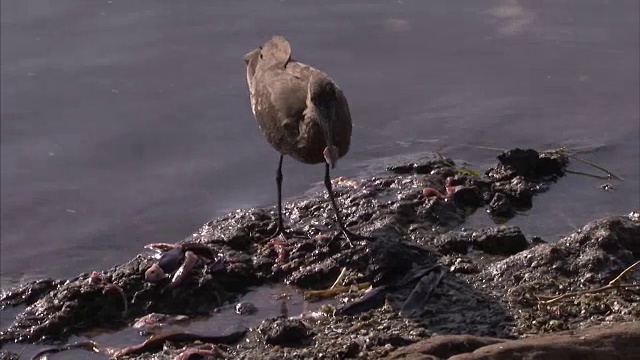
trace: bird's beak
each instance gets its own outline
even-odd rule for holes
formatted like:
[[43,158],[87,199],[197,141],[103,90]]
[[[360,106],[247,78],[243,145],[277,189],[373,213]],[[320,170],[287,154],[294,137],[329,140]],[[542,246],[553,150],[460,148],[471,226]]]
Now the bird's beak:
[[330,125],[329,125],[332,120],[330,117],[331,115],[328,109],[324,108],[318,108],[319,116],[322,117],[319,122],[324,134],[325,142],[326,146],[323,152],[324,157],[326,162],[330,165],[332,169],[335,168],[337,161],[337,148],[333,144],[333,137]]
[[332,169],[335,168],[337,160],[337,155],[336,157],[337,152],[337,148],[336,147],[332,145],[328,145],[323,151],[323,155],[327,164],[329,164]]

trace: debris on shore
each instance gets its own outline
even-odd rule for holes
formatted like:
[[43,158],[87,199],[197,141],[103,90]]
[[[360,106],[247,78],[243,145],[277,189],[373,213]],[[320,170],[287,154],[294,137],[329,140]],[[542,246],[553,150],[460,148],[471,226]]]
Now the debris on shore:
[[[215,257],[215,267],[208,261],[191,262],[181,275],[179,286],[172,286],[170,277],[147,281],[144,274],[159,260],[142,254],[109,270],[65,280],[46,279],[22,285],[0,295],[0,307],[27,306],[0,335],[0,345],[15,342],[46,344],[60,348],[70,336],[96,329],[118,329],[132,326],[140,318],[155,313],[170,316],[207,316],[222,305],[232,303],[252,287],[278,283],[290,284],[320,296],[337,296],[338,306],[324,306],[321,311],[267,318],[230,342],[211,343],[217,347],[191,349],[188,341],[174,341],[170,347],[149,348],[128,358],[173,359],[197,354],[238,359],[342,359],[351,358],[436,359],[453,357],[457,359],[511,359],[531,347],[552,352],[544,334],[558,333],[566,347],[579,347],[590,342],[575,334],[587,333],[637,346],[640,332],[636,322],[640,319],[640,275],[633,267],[640,259],[640,219],[637,213],[600,218],[553,244],[528,238],[518,227],[505,225],[476,229],[458,229],[468,215],[481,207],[503,221],[533,206],[535,194],[546,191],[563,176],[570,160],[564,153],[514,149],[498,155],[499,163],[482,175],[457,167],[452,160],[440,156],[389,167],[386,172],[362,179],[334,179],[334,187],[347,226],[371,238],[353,242],[353,247],[331,229],[333,212],[324,194],[289,202],[284,209],[290,225],[283,239],[264,243],[275,230],[277,214],[271,209],[238,210],[204,225],[180,244],[197,244],[197,248],[207,247]],[[189,339],[231,339],[213,329],[207,334],[190,334]],[[108,348],[95,344],[95,351],[107,352]],[[452,346],[465,352],[451,353]],[[123,295],[127,306],[123,313]],[[614,353],[625,360],[624,353]]]

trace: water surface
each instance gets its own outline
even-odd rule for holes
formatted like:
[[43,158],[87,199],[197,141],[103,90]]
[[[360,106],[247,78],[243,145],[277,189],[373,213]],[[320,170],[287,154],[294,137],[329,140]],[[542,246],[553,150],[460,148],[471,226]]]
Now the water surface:
[[[510,222],[523,228],[527,235],[539,235],[551,240],[606,214],[622,214],[639,209],[639,2],[634,0],[605,1],[585,0],[545,2],[531,1],[308,1],[139,1],[3,0],[1,4],[1,286],[39,277],[70,277],[79,273],[105,269],[134,257],[146,243],[180,241],[202,223],[236,208],[274,205],[275,197],[274,175],[278,156],[264,140],[250,112],[242,56],[277,33],[289,38],[296,58],[327,71],[343,89],[350,102],[355,125],[351,152],[339,164],[334,176],[355,176],[368,172],[390,157],[439,151],[480,171],[494,163],[496,154],[473,146],[544,148],[598,146],[597,151],[582,155],[623,177],[624,182],[612,182],[617,191],[605,192],[599,188],[605,181],[570,174],[534,201],[534,209]],[[287,159],[285,166],[285,197],[300,195],[322,179],[322,166],[306,166]],[[486,213],[478,211],[469,224],[489,224]],[[591,170],[581,165],[574,169]]]

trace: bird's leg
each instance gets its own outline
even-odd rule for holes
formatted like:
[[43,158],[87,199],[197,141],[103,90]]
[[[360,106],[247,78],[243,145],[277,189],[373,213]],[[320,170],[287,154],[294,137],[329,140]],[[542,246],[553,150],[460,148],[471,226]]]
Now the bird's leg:
[[325,163],[325,172],[324,183],[327,190],[334,211],[336,216],[337,222],[341,230],[348,242],[351,247],[353,247],[352,240],[362,239],[366,239],[366,237],[353,233],[347,229],[342,220],[341,214],[336,203],[333,193],[332,185],[330,175],[330,165],[327,163]]
[[282,210],[282,189],[281,191],[283,177],[282,172],[283,155],[280,155],[278,168],[276,174],[277,191],[278,201],[277,205],[278,209],[278,222],[276,232],[268,239],[270,240],[274,239],[278,237],[283,233],[284,229]]

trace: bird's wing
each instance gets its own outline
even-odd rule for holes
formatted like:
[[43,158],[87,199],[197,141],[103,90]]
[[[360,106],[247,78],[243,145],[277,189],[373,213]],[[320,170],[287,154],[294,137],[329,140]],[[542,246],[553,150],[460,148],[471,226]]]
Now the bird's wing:
[[296,61],[292,59],[287,65],[285,71],[293,77],[297,78],[304,82],[306,87],[311,79],[312,76],[315,77],[321,76],[328,77],[328,75],[321,71],[311,66]]
[[265,89],[270,94],[269,98],[274,108],[278,110],[280,116],[299,122],[303,120],[303,113],[307,106],[306,102],[309,82],[312,76],[327,76],[324,73],[310,66],[297,62],[294,60],[290,60],[285,69],[281,70],[276,67],[263,68],[264,71],[260,74],[262,78],[260,82]]
[[304,137],[308,136],[309,128],[318,127],[306,117],[308,85],[312,75],[324,74],[314,68],[291,60],[283,70],[275,66],[269,67],[259,67],[255,75],[256,97],[259,104],[256,110],[257,115],[264,119],[269,119],[270,125],[264,125],[279,128],[289,147],[305,141]]
[[303,113],[306,106],[306,99],[307,91],[306,84],[300,79],[289,74],[284,71],[277,70],[269,73],[268,81],[262,81],[261,84],[269,95],[268,98],[273,109],[276,110],[280,118],[290,121],[296,121]]

